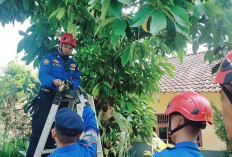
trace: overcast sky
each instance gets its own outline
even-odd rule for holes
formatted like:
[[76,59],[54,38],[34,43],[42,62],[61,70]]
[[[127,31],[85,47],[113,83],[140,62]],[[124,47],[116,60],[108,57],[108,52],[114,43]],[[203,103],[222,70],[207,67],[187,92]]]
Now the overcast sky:
[[8,24],[3,27],[2,26],[0,23],[0,75],[2,71],[2,67],[6,67],[6,66],[9,61],[16,59],[14,58],[19,58],[19,59],[23,56],[23,52],[17,54],[17,48],[18,42],[24,37],[19,35],[19,30],[26,31],[26,29],[30,26],[29,21],[30,20],[28,20],[23,23],[24,24],[18,23],[17,22],[13,25],[14,24]]

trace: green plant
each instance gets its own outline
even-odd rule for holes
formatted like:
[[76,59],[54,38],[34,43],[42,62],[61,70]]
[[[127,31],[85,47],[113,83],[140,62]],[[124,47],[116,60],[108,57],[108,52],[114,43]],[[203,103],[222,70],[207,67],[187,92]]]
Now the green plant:
[[18,21],[22,22],[29,17],[32,25],[28,28],[26,32],[19,32],[23,37],[18,46],[17,52],[24,52],[25,55],[22,60],[26,61],[26,64],[33,62],[34,67],[38,67],[39,63],[44,55],[50,52],[58,51],[54,47],[57,43],[59,34],[64,31],[75,35],[78,39],[75,57],[79,64],[83,82],[81,86],[89,93],[92,93],[95,99],[97,112],[104,114],[111,107],[123,116],[122,121],[126,118],[131,125],[133,132],[130,133],[130,125],[121,127],[120,122],[112,118],[107,121],[99,120],[101,124],[103,132],[103,144],[106,151],[112,155],[118,153],[123,155],[126,153],[121,153],[121,147],[116,147],[118,142],[122,137],[119,133],[124,129],[127,133],[126,137],[130,134],[130,141],[127,140],[128,148],[130,143],[135,139],[140,138],[144,141],[148,141],[152,136],[152,127],[155,126],[155,119],[152,113],[153,109],[148,105],[154,101],[152,96],[159,92],[158,82],[163,75],[167,72],[171,77],[175,77],[172,72],[175,69],[168,61],[167,55],[178,56],[181,63],[186,52],[186,47],[188,42],[193,44],[193,51],[197,52],[199,45],[205,44],[209,49],[205,56],[205,60],[213,61],[219,59],[223,56],[221,52],[226,53],[231,47],[232,32],[231,9],[231,2],[227,0],[207,0],[203,1],[199,0],[167,0],[163,1],[159,0],[61,0],[58,1],[54,0],[13,0],[9,1],[3,0],[0,3],[0,22],[3,26],[7,23]]
[[4,140],[3,143],[0,144],[1,145],[0,148],[0,156],[3,157],[22,157],[24,156],[19,153],[19,150],[25,150],[27,146],[26,144],[27,144],[26,142],[21,139],[11,139],[7,140]]
[[35,74],[29,69],[25,67],[25,65],[20,64],[14,61],[10,61],[7,66],[4,70],[4,75],[0,76],[0,126],[1,124],[0,131],[0,137],[2,136],[6,139],[13,137],[22,138],[28,138],[30,122],[29,116],[24,110],[30,102],[35,95],[38,90],[39,83],[36,80]]
[[211,101],[211,105],[213,110],[213,119],[215,131],[216,134],[220,139],[228,144],[232,144],[231,143],[228,139],[227,137],[227,133],[225,129],[225,127],[224,120],[222,115],[221,110],[219,110]]
[[154,151],[155,152],[146,151],[145,150],[144,155],[150,156],[154,156],[152,155],[156,152],[160,152],[164,149],[168,147],[172,147],[171,148],[175,146],[173,144],[169,144],[167,140],[167,143],[166,143],[163,141],[154,133],[154,137],[152,138],[152,142],[147,144],[150,145],[151,145]]

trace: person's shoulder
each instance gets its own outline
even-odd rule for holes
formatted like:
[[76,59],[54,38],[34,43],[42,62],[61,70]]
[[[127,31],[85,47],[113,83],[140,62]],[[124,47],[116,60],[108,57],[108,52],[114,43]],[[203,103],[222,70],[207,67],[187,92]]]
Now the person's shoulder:
[[174,148],[171,148],[169,147],[165,149],[160,152],[156,152],[153,156],[154,157],[168,157],[173,156],[171,157],[176,157],[180,154],[176,152],[178,151]]
[[160,152],[158,152],[154,153],[153,157],[166,157],[171,154],[170,153],[170,152],[167,151],[167,149],[165,149]]

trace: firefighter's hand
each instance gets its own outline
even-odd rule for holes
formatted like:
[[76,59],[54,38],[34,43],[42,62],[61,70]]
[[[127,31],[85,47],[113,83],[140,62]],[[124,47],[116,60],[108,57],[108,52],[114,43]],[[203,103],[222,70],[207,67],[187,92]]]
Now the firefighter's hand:
[[78,94],[80,102],[77,104],[77,112],[82,118],[84,109],[86,106],[90,106],[90,105],[88,101],[88,97],[86,93],[84,91],[80,90],[81,94],[80,92],[79,95]]
[[58,87],[62,85],[62,81],[59,79],[55,79],[54,81],[53,79],[53,84]]
[[68,80],[65,80],[64,82],[65,88],[64,86],[65,90],[67,90],[72,89],[73,85],[73,82]]

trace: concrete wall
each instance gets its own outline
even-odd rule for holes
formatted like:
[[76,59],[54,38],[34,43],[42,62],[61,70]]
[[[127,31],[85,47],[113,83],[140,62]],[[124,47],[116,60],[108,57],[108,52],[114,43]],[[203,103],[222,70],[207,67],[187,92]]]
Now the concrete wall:
[[[214,130],[214,126],[212,126],[208,124],[206,128],[202,130],[202,138],[204,149],[211,150],[226,150],[226,144],[219,139],[216,135]],[[161,93],[159,94],[158,94],[160,101],[160,102],[157,101],[155,96],[154,95],[155,103],[153,104],[150,105],[155,108],[157,111],[157,113],[164,113],[166,110],[167,105],[173,97],[180,93]],[[220,110],[221,108],[221,96],[219,92],[215,92],[217,93],[199,93],[206,97],[209,101],[213,102]]]

